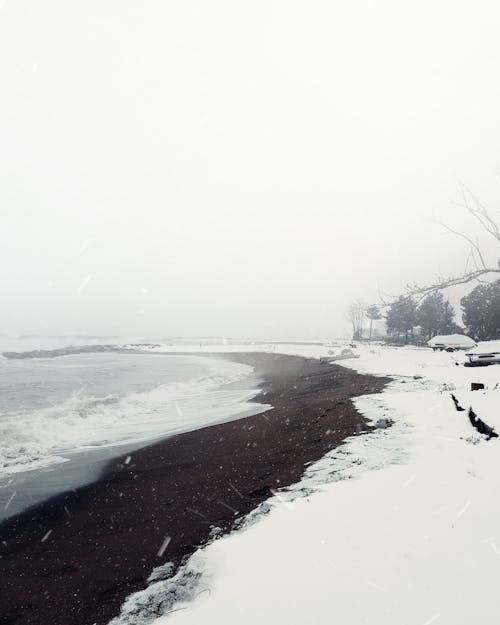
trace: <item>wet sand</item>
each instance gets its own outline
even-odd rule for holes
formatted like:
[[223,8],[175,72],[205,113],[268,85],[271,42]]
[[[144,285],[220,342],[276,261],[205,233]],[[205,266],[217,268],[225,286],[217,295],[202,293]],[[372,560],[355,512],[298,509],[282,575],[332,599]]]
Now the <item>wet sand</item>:
[[[353,406],[349,398],[381,390],[387,380],[358,374],[335,365],[320,364],[317,360],[270,354],[231,354],[230,360],[251,364],[263,379],[262,393],[255,400],[271,404],[273,409],[256,415],[178,435],[111,461],[96,482],[56,497],[4,522],[0,530],[0,625],[104,625],[120,612],[120,607],[127,595],[145,587],[147,578],[155,567],[169,561],[178,564],[207,540],[214,525],[227,532],[237,519],[254,509],[276,489],[298,481],[308,463],[317,460],[348,437],[366,429],[366,422]],[[162,555],[157,555],[167,536],[171,539]]]

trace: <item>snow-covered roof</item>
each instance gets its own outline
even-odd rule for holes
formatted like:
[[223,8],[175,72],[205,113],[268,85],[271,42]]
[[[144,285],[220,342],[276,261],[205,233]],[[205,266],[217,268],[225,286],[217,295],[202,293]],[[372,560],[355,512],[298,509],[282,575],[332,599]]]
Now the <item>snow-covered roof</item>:
[[431,347],[444,345],[456,347],[471,348],[476,346],[475,341],[471,338],[465,335],[455,334],[450,335],[439,335],[432,338],[426,343]]
[[480,342],[475,349],[471,350],[471,353],[479,354],[480,353],[500,353],[500,340],[494,340],[492,341],[484,341]]

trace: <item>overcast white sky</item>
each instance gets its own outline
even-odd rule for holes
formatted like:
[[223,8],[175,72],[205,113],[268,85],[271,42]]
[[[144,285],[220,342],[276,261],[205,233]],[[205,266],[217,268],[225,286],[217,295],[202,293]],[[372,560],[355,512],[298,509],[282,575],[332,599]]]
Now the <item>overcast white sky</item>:
[[376,304],[379,290],[396,295],[406,282],[426,280],[462,268],[463,243],[448,236],[432,221],[435,217],[463,228],[467,223],[456,183],[465,183],[498,215],[500,192],[500,6],[497,1],[311,0],[181,0],[0,0],[0,276],[1,282],[0,333],[202,335],[269,337],[333,336],[348,329],[344,309],[357,296]]

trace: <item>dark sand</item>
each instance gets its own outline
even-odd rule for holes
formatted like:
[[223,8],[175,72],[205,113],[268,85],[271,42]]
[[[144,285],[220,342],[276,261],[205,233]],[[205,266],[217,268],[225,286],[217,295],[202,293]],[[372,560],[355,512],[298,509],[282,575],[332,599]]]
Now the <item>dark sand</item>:
[[[264,380],[263,393],[257,399],[273,405],[273,409],[254,416],[185,433],[133,452],[131,461],[125,465],[125,457],[113,460],[98,481],[45,502],[0,524],[0,625],[104,625],[117,615],[126,596],[146,586],[145,581],[154,568],[169,560],[177,564],[207,540],[213,525],[229,531],[236,519],[249,512],[270,496],[270,490],[299,481],[307,463],[317,460],[348,437],[366,429],[366,421],[353,407],[350,397],[380,391],[388,380],[358,374],[335,365],[322,364],[315,360],[271,354],[237,354],[230,359],[253,365]],[[172,538],[162,557],[157,555],[166,535]]]

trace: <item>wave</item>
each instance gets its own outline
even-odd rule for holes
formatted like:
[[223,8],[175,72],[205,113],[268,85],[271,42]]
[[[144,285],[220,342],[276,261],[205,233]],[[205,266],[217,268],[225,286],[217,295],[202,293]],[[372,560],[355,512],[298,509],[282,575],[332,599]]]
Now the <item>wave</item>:
[[8,474],[37,468],[64,461],[64,455],[72,451],[150,441],[165,435],[171,435],[204,426],[230,417],[248,408],[247,402],[255,396],[255,390],[233,388],[228,385],[248,377],[252,370],[249,366],[227,361],[206,359],[209,370],[207,374],[191,380],[162,384],[149,391],[131,393],[123,397],[108,395],[98,397],[87,394],[85,387],[73,393],[63,402],[30,412],[10,412],[0,416],[0,474]]

